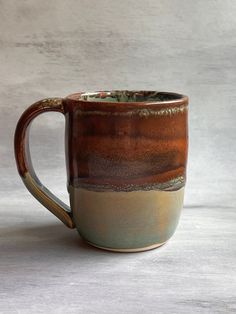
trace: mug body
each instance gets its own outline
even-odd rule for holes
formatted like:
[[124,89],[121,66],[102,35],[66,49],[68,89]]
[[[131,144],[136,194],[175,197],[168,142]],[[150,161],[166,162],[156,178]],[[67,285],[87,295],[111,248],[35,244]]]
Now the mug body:
[[73,220],[78,231],[83,239],[97,247],[118,251],[140,251],[157,247],[165,243],[173,234],[178,223],[183,202],[186,171],[188,137],[187,120],[188,98],[180,94],[149,91],[107,91],[101,92],[72,94],[63,100],[66,117],[66,157],[68,177],[68,188]]

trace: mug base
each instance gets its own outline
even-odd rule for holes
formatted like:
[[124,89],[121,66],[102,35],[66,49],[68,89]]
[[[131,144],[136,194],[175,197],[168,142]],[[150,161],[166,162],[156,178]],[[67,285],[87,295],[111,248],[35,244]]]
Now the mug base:
[[124,248],[125,249],[119,248],[113,248],[100,246],[86,240],[84,240],[84,241],[93,246],[100,249],[114,252],[131,253],[147,251],[157,248],[165,244],[167,241],[160,243],[154,244],[146,247],[138,248],[133,248],[135,249],[129,248],[131,249],[127,248],[128,249]]

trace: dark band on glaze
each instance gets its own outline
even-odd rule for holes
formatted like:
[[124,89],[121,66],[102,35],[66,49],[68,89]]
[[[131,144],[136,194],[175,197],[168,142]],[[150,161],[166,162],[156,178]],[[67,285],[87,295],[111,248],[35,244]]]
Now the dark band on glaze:
[[100,192],[98,191],[112,191],[121,192],[142,191],[149,191],[153,190],[166,191],[175,191],[185,186],[185,178],[181,176],[176,178],[175,178],[166,182],[160,183],[153,183],[149,184],[147,183],[140,185],[142,184],[133,183],[125,184],[127,183],[121,184],[114,184],[107,182],[103,184],[96,184],[86,183],[78,178],[78,181],[74,180],[74,187],[79,188],[83,188],[87,190]]

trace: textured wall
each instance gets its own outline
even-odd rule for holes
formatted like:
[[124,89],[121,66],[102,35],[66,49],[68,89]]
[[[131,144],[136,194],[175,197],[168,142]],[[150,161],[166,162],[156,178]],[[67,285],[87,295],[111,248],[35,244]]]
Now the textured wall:
[[[236,1],[186,0],[130,0],[126,1],[90,0],[53,0],[49,1],[43,0],[6,1],[0,0],[0,74],[1,78],[0,91],[1,98],[0,107],[0,177],[2,217],[9,213],[15,219],[27,219],[21,206],[7,210],[9,204],[18,205],[31,200],[16,172],[13,154],[13,136],[16,123],[23,110],[34,101],[49,96],[65,96],[70,93],[83,90],[122,89],[152,89],[182,92],[190,96],[190,147],[186,201],[186,206],[204,214],[208,211],[214,216],[217,210],[231,211],[236,202],[235,192],[236,140],[236,93],[235,89],[236,75]],[[67,200],[63,145],[64,121],[62,115],[51,113],[38,118],[33,125],[31,135],[33,160],[38,173],[43,182],[61,197]],[[39,214],[44,211],[41,206],[32,201]],[[215,308],[210,313],[218,313]],[[50,216],[45,209],[44,214]],[[189,308],[187,303],[186,314]]]
[[[38,99],[49,96],[64,96],[70,93],[83,90],[122,89],[154,89],[179,91],[190,96],[190,139],[189,174],[186,201],[190,205],[229,201],[228,191],[233,191],[232,162],[235,166],[235,140],[236,94],[235,90],[236,72],[236,24],[235,19],[236,5],[234,1],[104,1],[28,1],[0,1],[0,59],[1,63],[0,72],[2,78],[0,86],[1,100],[1,165],[4,166],[2,179],[6,189],[11,189],[11,184],[20,181],[15,178],[14,163],[12,155],[12,136],[17,119],[24,108]],[[33,140],[32,149],[39,160],[36,165],[43,177],[45,166],[61,170],[64,164],[63,145],[63,117],[52,114],[38,118],[32,131]],[[60,170],[58,181],[63,190],[64,180]],[[12,172],[11,178],[5,180],[9,167]]]

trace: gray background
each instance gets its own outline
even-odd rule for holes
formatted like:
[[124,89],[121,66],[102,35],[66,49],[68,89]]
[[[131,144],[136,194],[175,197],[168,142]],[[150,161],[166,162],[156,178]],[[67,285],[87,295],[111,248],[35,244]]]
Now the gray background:
[[[123,1],[105,0],[33,1],[1,0],[0,5],[0,97],[0,174],[0,313],[236,313],[236,285],[235,188],[236,145],[235,141],[236,101],[236,1],[150,0]],[[13,136],[16,123],[23,110],[36,100],[51,96],[62,96],[82,90],[100,90],[105,89],[153,89],[182,92],[190,96],[190,151],[185,206],[177,232],[168,244],[157,250],[136,254],[115,254],[91,248],[82,242],[75,232],[65,228],[61,223],[30,196],[17,175],[13,155]],[[36,170],[42,182],[68,203],[63,142],[64,118],[61,114],[51,113],[36,118],[31,130],[32,156]]]

